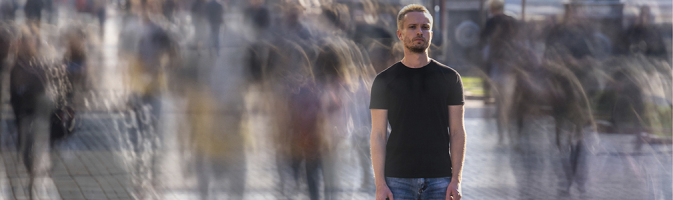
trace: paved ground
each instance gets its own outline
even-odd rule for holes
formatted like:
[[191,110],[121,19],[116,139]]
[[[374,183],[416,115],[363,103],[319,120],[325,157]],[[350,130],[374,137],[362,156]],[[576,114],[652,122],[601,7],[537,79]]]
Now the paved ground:
[[[111,115],[107,119],[93,117],[84,121],[81,129],[74,136],[58,146],[58,152],[52,153],[55,165],[50,179],[45,179],[38,191],[42,199],[137,199],[149,191],[141,185],[149,180],[131,163],[138,162],[130,153],[121,136],[130,133],[113,129],[115,117]],[[558,179],[553,170],[556,164],[552,160],[549,142],[545,135],[549,127],[543,123],[529,129],[539,135],[531,137],[530,149],[515,154],[510,148],[497,145],[494,133],[494,120],[481,118],[467,118],[466,123],[468,141],[463,190],[466,199],[554,199],[556,195],[556,183]],[[664,199],[665,194],[671,195],[671,146],[647,146],[637,152],[633,146],[633,137],[629,135],[600,134],[596,152],[589,155],[589,178],[586,195],[580,197],[574,188],[570,199]],[[245,199],[277,199],[280,195],[276,187],[279,182],[272,150],[259,144],[258,148],[246,150],[247,168],[240,173],[245,173]],[[163,184],[154,191],[159,199],[195,199],[198,193],[194,178],[185,170],[169,169],[175,165],[187,166],[180,162],[179,156],[170,152],[154,155],[162,157],[166,169],[156,178]],[[26,199],[27,176],[12,143],[13,134],[3,133],[0,197],[7,199]],[[373,192],[360,189],[361,173],[352,147],[345,143],[340,149],[339,162],[335,168],[339,177],[339,199],[371,199]],[[212,190],[217,196],[224,197],[230,190],[225,186],[215,186]],[[306,185],[301,185],[294,197],[306,200]],[[167,144],[166,150],[170,149],[171,144]]]

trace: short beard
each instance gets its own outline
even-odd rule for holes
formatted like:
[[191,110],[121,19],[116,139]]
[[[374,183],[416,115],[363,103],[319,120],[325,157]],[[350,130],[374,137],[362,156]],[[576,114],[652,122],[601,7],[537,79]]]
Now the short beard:
[[428,49],[429,45],[427,42],[425,45],[417,46],[416,45],[406,46],[406,48],[410,51],[414,53],[422,53],[426,51]]

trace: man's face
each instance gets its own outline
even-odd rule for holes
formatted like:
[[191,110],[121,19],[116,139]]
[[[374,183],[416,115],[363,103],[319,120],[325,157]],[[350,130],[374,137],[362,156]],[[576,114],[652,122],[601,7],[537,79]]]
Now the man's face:
[[400,40],[403,41],[404,47],[412,52],[417,53],[421,53],[425,51],[429,46],[432,39],[432,25],[431,20],[428,15],[427,15],[422,12],[408,12],[403,20],[403,25],[401,30],[397,30],[397,35]]

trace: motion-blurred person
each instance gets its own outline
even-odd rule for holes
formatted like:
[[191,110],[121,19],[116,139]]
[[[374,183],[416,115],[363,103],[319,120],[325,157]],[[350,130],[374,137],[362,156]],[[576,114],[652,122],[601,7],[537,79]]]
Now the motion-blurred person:
[[580,14],[567,8],[563,21],[552,26],[547,32],[548,33],[545,40],[545,50],[544,57],[546,58],[557,55],[556,50],[560,53],[566,54],[571,56],[575,59],[581,59],[594,56],[592,51],[593,29],[585,22],[581,18]]
[[[533,92],[533,94],[524,94],[521,98],[527,98],[530,104],[537,104],[539,100],[547,98],[545,105],[552,107],[552,115],[555,125],[555,140],[556,146],[552,150],[553,167],[558,179],[558,196],[565,197],[571,195],[571,186],[576,185],[581,195],[585,195],[588,175],[588,157],[592,146],[588,141],[589,135],[595,132],[595,127],[593,112],[590,107],[590,100],[594,91],[599,93],[597,79],[594,73],[598,66],[595,58],[604,53],[600,51],[602,45],[597,42],[599,33],[582,19],[583,15],[571,9],[566,9],[563,22],[555,25],[550,29],[545,42],[545,50],[542,61],[541,74],[533,74],[527,79],[522,78],[521,80],[539,80],[520,85],[524,89],[519,92]],[[519,109],[535,109],[532,105],[519,104],[515,106]],[[535,82],[542,82],[542,85]]]
[[143,14],[142,21],[138,29],[132,31],[139,31],[139,37],[137,41],[136,51],[130,56],[132,60],[128,69],[127,87],[130,91],[128,103],[129,111],[132,116],[135,132],[131,139],[135,153],[140,155],[134,160],[135,168],[139,173],[135,178],[140,180],[134,183],[145,190],[139,190],[141,198],[156,198],[156,187],[160,186],[157,168],[162,155],[163,139],[161,127],[162,99],[166,93],[168,82],[168,73],[177,62],[177,46],[175,41],[170,35],[167,30],[150,20],[146,10]]
[[295,41],[300,42],[312,39],[312,34],[309,30],[302,22],[302,17],[304,16],[305,8],[299,5],[290,4],[285,6],[283,10],[283,14],[284,32],[283,37],[287,38],[287,39]]
[[33,200],[33,190],[35,178],[47,175],[47,171],[49,167],[49,159],[45,159],[48,154],[49,140],[48,123],[49,115],[55,106],[53,100],[48,96],[45,82],[35,80],[45,80],[47,75],[42,66],[37,66],[37,54],[39,41],[28,29],[24,29],[17,45],[17,51],[15,65],[12,69],[10,75],[10,102],[14,111],[16,125],[18,133],[18,144],[23,162],[30,176],[29,191],[29,198]]
[[621,40],[622,44],[622,52],[628,54],[640,53],[649,56],[662,58],[666,59],[668,55],[662,35],[660,31],[653,23],[654,17],[649,6],[641,6],[639,14],[636,23],[624,31],[623,39]]
[[[376,21],[369,21],[365,19],[367,15],[364,10],[356,10],[352,13],[355,28],[349,33],[350,37],[354,42],[362,47],[367,53],[376,72],[379,73],[396,62],[393,55],[392,51],[394,39],[393,34],[389,33],[386,29],[376,24]],[[376,18],[377,22],[380,19]]]
[[106,6],[107,6],[106,2],[108,1],[99,0],[97,1],[95,1],[94,11],[96,16],[98,20],[99,28],[99,35],[102,36],[104,35],[105,31],[105,24],[107,17]]
[[175,14],[176,6],[175,0],[165,0],[162,5],[162,12],[165,18],[170,21],[173,22],[174,14]]
[[244,11],[244,15],[246,20],[248,20],[253,26],[253,30],[257,33],[257,38],[265,36],[259,33],[263,31],[271,25],[271,14],[268,8],[264,4],[264,0],[250,0],[248,6]]
[[[229,199],[243,199],[245,190],[246,175],[246,170],[245,143],[243,133],[241,128],[243,119],[243,114],[241,109],[236,109],[237,104],[230,102],[218,102],[218,98],[213,93],[211,89],[202,85],[196,84],[188,87],[186,95],[187,101],[187,112],[190,120],[191,134],[190,140],[192,149],[195,156],[195,164],[198,182],[200,199],[211,199],[219,195],[214,195],[221,191],[215,190],[213,186],[226,186],[224,191],[226,192]],[[225,95],[237,96],[242,96],[242,94],[229,93]]]
[[[513,47],[515,44],[515,39],[518,33],[518,22],[512,17],[504,14],[504,0],[491,0],[486,3],[488,7],[489,18],[480,34],[480,47],[483,49],[484,57],[483,71],[487,76],[495,81],[505,81],[492,84],[487,80],[485,78],[483,83],[484,89],[484,97],[486,103],[491,103],[491,86],[502,84],[507,81],[497,76],[507,76],[508,71],[507,66],[504,62],[513,56],[510,52],[514,50]],[[500,90],[496,89],[496,92],[505,92]]]
[[515,68],[519,67],[520,63],[517,58],[527,56],[526,50],[520,47],[517,40],[518,28],[518,22],[513,18],[504,14],[504,0],[489,0],[487,4],[491,16],[486,23],[484,29],[480,34],[480,41],[484,54],[484,58],[483,69],[488,78],[485,78],[483,83],[485,102],[490,104],[491,100],[491,93],[495,94],[498,135],[498,140],[501,145],[504,141],[504,137],[509,131],[505,128],[510,124],[507,116],[511,111],[512,99],[516,85]]
[[[15,117],[15,122],[18,133],[18,145],[22,160],[29,173],[29,198],[33,200],[36,179],[47,177],[52,166],[50,150],[56,143],[72,133],[62,129],[68,126],[72,126],[72,113],[65,113],[57,111],[65,103],[61,101],[68,88],[67,78],[62,76],[65,69],[60,64],[43,60],[38,58],[39,42],[39,37],[36,33],[37,29],[24,28],[21,32],[21,37],[17,43],[15,63],[10,73],[10,101]],[[59,119],[55,120],[54,115],[58,115]]]
[[43,0],[27,0],[24,6],[24,11],[26,19],[29,23],[33,23],[37,25],[39,27],[42,15],[42,10],[44,5]]
[[[372,86],[370,107],[372,115],[371,150],[375,179],[377,200],[392,199],[461,199],[462,170],[464,161],[466,136],[463,121],[464,100],[462,82],[459,74],[454,70],[428,57],[428,48],[431,43],[433,19],[426,7],[416,4],[404,6],[398,15],[398,27],[397,36],[404,44],[404,59],[376,76]],[[389,137],[387,133],[387,123],[390,123],[391,131]]]
[[222,4],[217,0],[211,0],[205,4],[206,17],[207,17],[210,27],[210,49],[215,51],[216,55],[220,54],[219,53],[220,47],[220,32],[221,26],[224,20],[223,19],[224,9]]
[[392,53],[392,36],[384,29],[365,20],[365,15],[363,10],[356,10],[352,12],[354,28],[347,28],[349,39],[343,38],[339,41],[340,45],[336,46],[338,50],[342,51],[346,49],[345,54],[338,57],[344,57],[341,65],[347,66],[337,72],[342,90],[339,98],[343,101],[342,103],[345,107],[348,120],[353,122],[352,128],[349,127],[350,137],[362,174],[362,179],[359,186],[360,190],[367,191],[374,189],[374,178],[372,169],[370,149],[371,116],[368,110],[370,95],[371,82],[377,73],[384,70],[394,63]]
[[67,48],[64,56],[64,60],[66,67],[66,71],[69,81],[71,82],[72,90],[68,92],[67,96],[69,104],[72,105],[74,104],[74,96],[76,92],[81,92],[87,85],[87,75],[86,56],[85,43],[86,37],[85,33],[80,30],[75,29],[69,32],[65,37],[66,43],[67,41],[66,48]]
[[566,9],[563,22],[554,25],[548,30],[545,40],[545,49],[542,58],[543,62],[550,62],[559,64],[572,72],[575,77],[579,80],[585,92],[591,99],[600,94],[602,89],[601,73],[597,63],[611,54],[611,43],[603,34],[585,20],[586,17],[581,12],[571,9]]
[[[208,44],[208,39],[211,38],[211,32],[206,30],[209,30],[208,23],[208,16],[206,11],[207,7],[206,8],[207,0],[194,0],[190,6],[191,16],[191,22],[194,27],[194,37],[193,35],[194,48],[199,49],[203,48],[204,45]],[[207,45],[206,48],[210,48]]]
[[13,21],[15,18],[16,14],[16,10],[18,7],[18,3],[15,1],[17,0],[8,0],[0,2],[0,16],[1,16],[0,20],[7,21]]

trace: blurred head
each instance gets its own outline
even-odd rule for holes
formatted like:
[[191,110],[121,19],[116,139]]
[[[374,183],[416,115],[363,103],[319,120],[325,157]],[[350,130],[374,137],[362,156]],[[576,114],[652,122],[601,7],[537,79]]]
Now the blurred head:
[[404,7],[399,13],[397,19],[398,28],[397,33],[398,38],[403,42],[404,48],[414,53],[421,53],[427,51],[432,39],[432,31],[433,19],[428,10],[424,6],[416,4],[411,4]]
[[264,4],[264,0],[250,0],[249,3],[250,6],[254,7],[258,7],[263,5]]
[[284,7],[283,6],[285,22],[289,25],[292,26],[300,24],[300,19],[304,12],[304,7],[297,5],[292,4]]
[[73,29],[67,33],[64,39],[65,39],[67,43],[67,47],[66,54],[65,56],[67,60],[74,61],[81,61],[84,59],[85,55],[85,40],[86,34],[80,29]]
[[346,30],[349,28],[350,20],[349,11],[348,7],[342,4],[333,4],[329,6],[324,6],[322,9],[322,14],[327,20],[329,22],[335,27],[342,30]]
[[504,4],[505,6],[504,0],[490,0],[486,2],[486,4],[488,8],[489,14],[493,15],[498,14],[502,14],[504,11]]
[[638,23],[644,25],[652,23],[654,20],[653,14],[652,13],[650,7],[645,5],[645,6],[640,7],[640,12],[638,18]]

